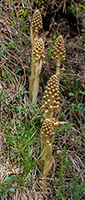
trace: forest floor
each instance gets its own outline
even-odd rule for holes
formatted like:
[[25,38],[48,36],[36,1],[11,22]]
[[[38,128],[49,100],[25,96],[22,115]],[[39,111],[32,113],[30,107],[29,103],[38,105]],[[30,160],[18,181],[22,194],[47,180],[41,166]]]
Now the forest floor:
[[[56,2],[55,0],[51,1],[10,1],[12,0],[6,1],[1,0],[0,5],[0,94],[1,100],[0,104],[1,108],[0,145],[0,155],[1,159],[0,164],[0,200],[22,200],[27,199],[32,200],[45,200],[49,199],[56,200],[80,200],[85,199],[85,123],[85,65],[85,5],[84,1],[67,1],[63,0]],[[45,193],[41,191],[39,184],[39,180],[42,175],[40,171],[39,164],[37,160],[40,154],[40,138],[41,120],[43,115],[41,110],[43,94],[48,80],[56,71],[56,62],[52,58],[54,45],[56,40],[59,35],[62,35],[64,40],[66,51],[66,59],[60,64],[65,66],[65,70],[61,77],[60,86],[60,104],[65,101],[60,121],[65,121],[69,123],[60,127],[56,130],[54,139],[53,148],[54,163],[52,169],[51,169],[47,178],[47,185],[48,189]],[[46,64],[43,64],[40,76],[39,91],[36,104],[32,104],[29,99],[29,77],[31,73],[31,56],[30,27],[32,16],[36,8],[36,7],[40,10],[43,21],[43,27],[41,31],[39,31],[39,35],[44,41],[45,60]],[[30,131],[29,136],[35,133],[29,146],[29,160],[30,166],[24,159],[28,159],[27,149],[23,148],[28,144],[22,142],[28,139],[26,134],[28,134],[26,131]],[[25,137],[15,134],[21,131],[24,132],[25,127],[25,123],[27,123],[28,127],[25,131]],[[21,143],[17,143],[16,135],[19,139]],[[31,122],[32,118],[34,122]],[[37,164],[35,166],[35,160]]]

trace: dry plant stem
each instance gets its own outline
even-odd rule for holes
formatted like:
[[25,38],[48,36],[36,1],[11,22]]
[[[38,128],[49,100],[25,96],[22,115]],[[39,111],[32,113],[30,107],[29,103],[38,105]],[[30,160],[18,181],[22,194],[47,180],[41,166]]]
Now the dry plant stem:
[[57,78],[58,76],[58,81],[60,82],[61,73],[60,72],[60,59],[56,60],[57,61],[56,74]]
[[47,191],[46,179],[48,174],[48,173],[52,167],[54,158],[53,159],[52,152],[52,147],[53,141],[52,139],[51,143],[49,143],[50,137],[45,138],[44,136],[41,140],[41,152],[42,152],[44,148],[44,152],[42,156],[43,158],[41,161],[41,166],[43,167],[44,165],[43,173],[43,177],[41,181],[40,179],[40,185],[43,191]]
[[31,103],[32,101],[32,91],[34,79],[34,77],[30,76],[29,79],[29,96]]
[[40,64],[38,60],[38,62],[35,62],[35,59],[33,53],[32,54],[32,59],[33,57],[32,62],[32,67],[31,76],[29,78],[29,96],[32,103],[34,103],[36,101],[38,93],[39,85],[39,77],[42,67],[42,61],[40,58]]
[[32,29],[32,26],[30,26],[30,35],[32,47],[33,48],[34,44],[34,40],[37,36],[38,34],[37,32],[34,36]]
[[[49,80],[47,84],[46,89],[44,93],[44,101],[43,99],[44,106],[43,104],[44,116],[45,120],[44,121],[41,130],[41,152],[43,152],[41,156],[41,168],[44,167],[43,172],[43,176],[41,182],[40,180],[40,185],[42,189],[42,190],[46,192],[47,190],[46,180],[48,173],[52,167],[54,158],[53,159],[52,153],[52,149],[53,141],[52,136],[53,138],[54,132],[53,135],[50,131],[51,128],[52,132],[53,130],[53,129],[58,127],[61,125],[65,124],[67,122],[60,122],[59,119],[61,115],[62,111],[62,107],[64,106],[64,100],[63,102],[60,109],[57,119],[53,118],[53,116],[54,112],[58,111],[59,107],[59,88],[60,78],[64,70],[64,66],[60,70],[60,65],[61,61],[65,59],[65,50],[63,40],[61,36],[59,36],[55,44],[54,51],[55,59],[57,63],[56,72],[56,74],[52,76]],[[49,126],[50,128],[49,130]]]
[[50,119],[45,119],[45,120],[42,127],[41,132],[41,152],[43,152],[41,158],[42,156],[41,163],[40,161],[41,168],[44,167],[43,170],[43,177],[41,181],[40,179],[40,185],[43,191],[47,191],[47,190],[46,180],[48,173],[52,167],[53,163],[52,149],[53,141],[52,137],[54,134],[53,130],[54,132],[54,130],[52,126],[52,123]]
[[33,34],[32,27],[30,27],[31,41],[32,47],[32,51],[31,66],[31,76],[29,78],[29,96],[32,103],[34,103],[36,100],[38,92],[39,84],[39,74],[36,73],[35,65],[37,65],[37,67],[39,67],[39,63],[35,63],[35,59],[33,53],[34,46],[35,44],[35,39],[34,41],[35,38]]
[[[33,85],[32,98],[32,103],[34,103],[36,101],[38,93],[39,87],[39,77],[42,67],[42,60],[40,60],[40,64],[38,61],[36,68],[36,74],[34,76]],[[38,69],[37,70],[37,68],[38,68]]]
[[31,72],[31,76],[29,78],[29,94],[31,102],[34,103],[36,101],[38,93],[39,85],[39,76],[41,72],[42,66],[42,58],[41,60],[40,55],[36,54],[38,55],[38,59],[36,56],[37,55],[33,53],[36,53],[34,52],[35,44],[36,41],[34,40],[32,47],[32,61]]
[[44,116],[45,120],[47,118],[48,119],[52,119],[53,117],[53,113],[54,112],[50,111],[50,109],[48,109],[48,113],[45,113]]
[[[32,101],[32,94],[34,81],[34,62],[33,55],[33,51],[32,51],[31,64],[31,76],[29,78],[29,96],[31,103]],[[33,37],[32,26],[30,28],[30,34],[31,40],[32,48],[33,50],[34,45],[34,41]]]
[[59,59],[55,61],[57,62],[56,70],[56,75],[58,78],[59,84],[60,82],[60,78],[63,73],[65,69],[64,64],[63,66],[60,70],[60,66],[61,60]]
[[63,100],[59,113],[57,117],[57,120],[58,122],[60,118],[62,113],[63,108],[65,101],[66,100]]
[[39,76],[37,75],[34,76],[33,85],[32,98],[32,103],[36,103],[35,102],[37,98],[39,86]]
[[[43,172],[42,176],[43,174],[42,180],[40,180],[40,185],[43,191],[46,192],[47,190],[46,180],[48,173],[51,169],[53,165],[54,157],[52,155],[52,149],[53,141],[52,137],[54,134],[54,133],[50,135],[50,132],[48,136],[47,134],[49,131],[49,130],[45,132],[43,133],[41,130],[41,152],[43,152],[41,158],[42,158],[40,162],[41,168],[42,169],[43,167]],[[56,128],[60,126],[61,125],[65,124],[67,122],[59,122],[54,119],[56,118],[53,118],[51,122],[51,120],[49,120],[51,124],[52,123],[54,128]],[[46,129],[47,130],[47,126]],[[50,127],[50,124],[49,125]]]
[[43,172],[43,177],[41,181],[40,180],[40,185],[43,191],[46,191],[47,189],[46,182],[46,178],[48,174],[48,173],[52,167],[53,163],[53,159],[54,159],[52,155],[53,136],[54,135],[53,120],[53,113],[59,109],[59,83],[58,79],[56,75],[52,75],[54,76],[51,76],[47,84],[46,89],[44,93],[43,100],[44,106],[43,104],[44,116],[45,120],[44,121],[41,130],[41,152],[43,152],[41,156],[42,159],[41,160],[40,165],[41,163],[41,168],[44,167]]
[[31,65],[31,76],[29,78],[29,93],[30,101],[33,103],[35,103],[37,98],[39,86],[39,76],[41,71],[42,65],[42,61],[41,57],[44,57],[43,52],[44,54],[44,44],[42,38],[38,39],[38,32],[42,27],[42,19],[41,14],[39,10],[35,10],[35,12],[34,12],[32,21],[30,29],[30,33],[32,48]]

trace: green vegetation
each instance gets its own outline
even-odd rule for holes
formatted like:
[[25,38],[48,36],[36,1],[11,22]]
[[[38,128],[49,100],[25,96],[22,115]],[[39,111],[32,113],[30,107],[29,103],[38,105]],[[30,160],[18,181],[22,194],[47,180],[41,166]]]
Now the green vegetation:
[[56,189],[56,194],[54,195],[58,198],[56,199],[65,199],[65,200],[68,198],[66,197],[71,198],[75,200],[79,199],[80,200],[82,198],[83,200],[84,196],[84,188],[85,184],[84,186],[85,183],[83,182],[82,181],[82,176],[85,176],[85,173],[83,174],[79,172],[72,181],[69,180],[68,184],[66,179],[70,179],[68,178],[67,177],[67,172],[71,173],[72,170],[71,167],[70,159],[68,159],[70,158],[66,159],[66,156],[65,147],[62,156],[60,152],[58,155],[61,165],[60,166],[60,172],[57,173],[57,177],[55,177],[55,182],[57,186],[58,189]]
[[[10,184],[14,182],[14,181],[17,182],[18,187],[20,186],[24,186],[28,184],[32,184],[35,180],[35,177],[33,180],[32,175],[36,165],[39,161],[40,156],[36,156],[36,149],[38,144],[39,146],[38,132],[38,128],[36,128],[36,121],[31,124],[31,120],[29,124],[28,123],[28,117],[32,118],[32,114],[34,117],[37,107],[38,106],[31,106],[29,103],[25,106],[24,102],[22,100],[22,95],[24,95],[25,91],[23,90],[17,95],[13,98],[15,99],[10,99],[11,104],[7,101],[6,93],[9,91],[2,91],[1,89],[1,100],[7,103],[8,104],[2,103],[2,105],[5,113],[8,113],[8,118],[4,116],[2,116],[2,123],[0,123],[2,131],[2,135],[5,136],[5,141],[3,144],[2,152],[0,154],[1,159],[1,163],[3,163],[3,159],[9,163],[8,167],[6,165],[8,164],[1,164],[6,167],[7,167],[10,175],[12,175],[6,179],[5,178],[0,187],[0,196],[4,195],[7,191],[14,192],[16,188],[10,188]],[[38,123],[39,118],[38,116],[37,123]],[[15,103],[12,104],[13,100],[14,101]],[[7,96],[10,97],[10,94]],[[37,144],[36,142],[37,139]],[[10,174],[15,174],[13,175]]]
[[[83,20],[84,23],[85,21],[85,13],[84,15],[85,11],[85,6],[83,4],[79,4],[77,5],[74,1],[74,4],[71,4],[72,13],[76,18],[80,18],[80,16]],[[82,3],[82,2],[81,1],[81,3]]]

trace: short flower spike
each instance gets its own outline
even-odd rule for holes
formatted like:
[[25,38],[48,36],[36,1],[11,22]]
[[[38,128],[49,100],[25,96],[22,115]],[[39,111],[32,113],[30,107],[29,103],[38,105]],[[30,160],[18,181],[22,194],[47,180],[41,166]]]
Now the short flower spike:
[[57,39],[55,43],[54,50],[54,55],[56,60],[64,61],[65,59],[66,50],[65,52],[64,42],[62,36],[60,35]]
[[42,18],[41,14],[39,10],[36,10],[33,15],[32,24],[32,30],[35,38],[36,35],[38,35],[38,32],[41,28],[42,30],[43,25],[42,24]]
[[37,98],[39,86],[39,77],[42,67],[42,62],[43,64],[42,58],[45,58],[44,53],[44,43],[42,39],[43,38],[38,38],[38,32],[42,27],[42,19],[41,14],[39,10],[36,10],[33,15],[32,24],[31,22],[30,31],[30,35],[32,47],[32,52],[31,61],[32,59],[31,66],[31,76],[29,78],[29,97],[31,102],[34,103],[35,103]]
[[59,80],[60,80],[60,77],[64,70],[65,70],[64,67],[60,69],[60,65],[61,61],[64,61],[65,59],[66,52],[63,39],[61,35],[59,36],[58,37],[55,43],[54,49],[53,52],[54,50],[54,55],[53,59],[55,59],[57,63],[57,65],[56,74]]

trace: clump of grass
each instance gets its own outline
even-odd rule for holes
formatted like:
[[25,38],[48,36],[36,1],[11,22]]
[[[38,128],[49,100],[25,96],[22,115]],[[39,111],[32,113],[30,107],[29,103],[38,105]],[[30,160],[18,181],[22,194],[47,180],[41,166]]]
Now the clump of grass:
[[[84,191],[85,185],[83,177],[85,176],[85,172],[84,169],[82,173],[82,171],[75,173],[75,175],[72,173],[72,169],[71,162],[69,158],[67,158],[66,153],[66,148],[64,145],[63,151],[62,155],[60,152],[58,155],[59,160],[60,164],[60,171],[57,172],[57,177],[55,177],[56,189],[56,193],[55,195],[57,198],[58,199],[66,200],[68,198],[72,198],[73,200],[77,200],[77,199],[81,200],[81,197],[83,200],[84,196]],[[69,179],[69,173],[71,177],[72,175],[72,180],[70,177]]]
[[[3,137],[3,146],[1,147],[0,158],[1,156],[2,175],[0,189],[0,195],[1,197],[7,193],[8,191],[13,192],[15,192],[16,187],[24,186],[28,185],[31,186],[35,181],[37,177],[35,174],[34,178],[32,177],[37,163],[39,162],[40,157],[37,152],[36,149],[38,150],[39,146],[38,131],[37,125],[35,124],[39,123],[40,117],[36,118],[37,119],[31,122],[30,119],[35,115],[37,108],[36,106],[32,105],[29,103],[25,104],[22,97],[26,91],[24,91],[17,95],[15,97],[13,100],[14,102],[12,106],[12,101],[11,99],[11,104],[8,104],[8,100],[7,102],[5,97],[6,93],[6,89],[5,91],[1,93],[2,105],[3,109],[1,113],[1,124],[0,122],[1,128],[1,133]],[[5,166],[5,179],[3,173],[3,169]]]

